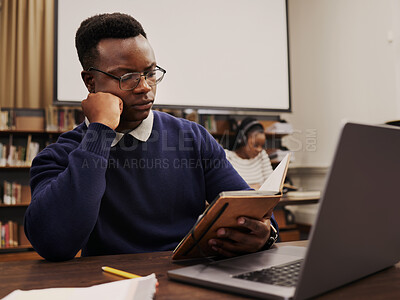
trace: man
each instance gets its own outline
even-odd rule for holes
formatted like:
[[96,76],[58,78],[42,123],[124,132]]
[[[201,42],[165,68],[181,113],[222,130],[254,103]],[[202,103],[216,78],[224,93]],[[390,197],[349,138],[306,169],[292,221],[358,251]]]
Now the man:
[[[25,232],[36,251],[47,260],[65,260],[73,258],[81,248],[83,256],[172,250],[190,229],[204,209],[206,200],[211,201],[222,191],[248,189],[247,185],[227,161],[223,150],[204,128],[195,123],[151,110],[156,95],[156,84],[161,81],[166,71],[157,65],[153,50],[141,25],[129,15],[115,13],[98,15],[83,21],[76,35],[76,45],[80,61],[83,67],[82,78],[89,92],[88,98],[82,101],[82,108],[87,120],[75,129],[60,136],[59,140],[42,151],[33,162],[31,170],[32,201],[25,214]],[[236,230],[232,228],[220,228],[218,233],[219,238],[210,240],[209,245],[217,253],[228,256],[257,251],[269,246],[267,242],[271,231],[270,223],[277,226],[270,213],[262,221],[241,217],[237,221],[245,230]]]

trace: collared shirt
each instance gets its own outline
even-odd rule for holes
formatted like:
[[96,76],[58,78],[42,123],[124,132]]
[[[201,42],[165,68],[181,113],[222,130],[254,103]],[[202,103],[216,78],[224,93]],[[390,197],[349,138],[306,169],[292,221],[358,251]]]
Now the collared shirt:
[[[131,135],[138,140],[145,142],[148,140],[151,134],[153,126],[154,116],[153,112],[151,109],[150,112],[147,118],[142,121],[140,125],[131,131],[127,133]],[[114,147],[122,138],[126,133],[116,132],[116,136],[113,141],[110,147]],[[88,119],[85,116],[85,123],[87,127],[88,127],[90,123]]]

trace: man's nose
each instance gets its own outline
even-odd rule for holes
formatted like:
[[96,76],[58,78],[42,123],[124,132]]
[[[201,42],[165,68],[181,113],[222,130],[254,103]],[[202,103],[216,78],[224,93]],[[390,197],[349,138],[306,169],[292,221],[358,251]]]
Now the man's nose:
[[139,82],[137,86],[133,91],[136,93],[146,93],[150,91],[151,91],[151,87],[148,83],[146,78],[145,75],[142,75],[140,78]]

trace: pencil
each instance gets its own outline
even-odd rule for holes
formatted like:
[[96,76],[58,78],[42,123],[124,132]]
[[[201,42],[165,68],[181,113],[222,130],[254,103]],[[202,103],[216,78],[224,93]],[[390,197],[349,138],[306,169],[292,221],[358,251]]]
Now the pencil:
[[103,271],[116,275],[126,278],[137,278],[141,277],[141,276],[127,272],[113,268],[105,266],[103,266],[102,269]]

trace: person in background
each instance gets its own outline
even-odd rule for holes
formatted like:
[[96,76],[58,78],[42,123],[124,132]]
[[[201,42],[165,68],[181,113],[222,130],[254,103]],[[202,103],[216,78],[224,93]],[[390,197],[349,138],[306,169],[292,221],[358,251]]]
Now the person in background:
[[265,150],[266,138],[263,125],[253,118],[245,118],[240,124],[237,129],[234,145],[232,151],[225,149],[227,159],[233,166],[247,183],[251,187],[257,190],[260,187],[273,171],[269,157]]
[[[148,252],[173,250],[196,222],[199,215],[204,211],[206,201],[210,202],[222,191],[245,190],[250,188],[226,159],[224,150],[204,128],[196,123],[151,110],[155,99],[157,84],[161,82],[166,72],[157,62],[154,52],[140,23],[128,14],[113,13],[93,16],[83,21],[76,34],[76,46],[79,59],[83,68],[81,75],[89,93],[86,99],[82,101],[82,107],[86,120],[74,129],[61,135],[56,143],[49,145],[34,159],[30,170],[32,199],[24,218],[25,233],[36,251],[47,260],[58,261],[71,259],[82,249],[82,256]],[[243,216],[237,219],[237,227],[218,228],[217,238],[208,240],[208,245],[217,254],[228,257],[268,249],[275,240],[277,226],[271,210],[260,221]],[[203,43],[213,43],[205,39]]]

